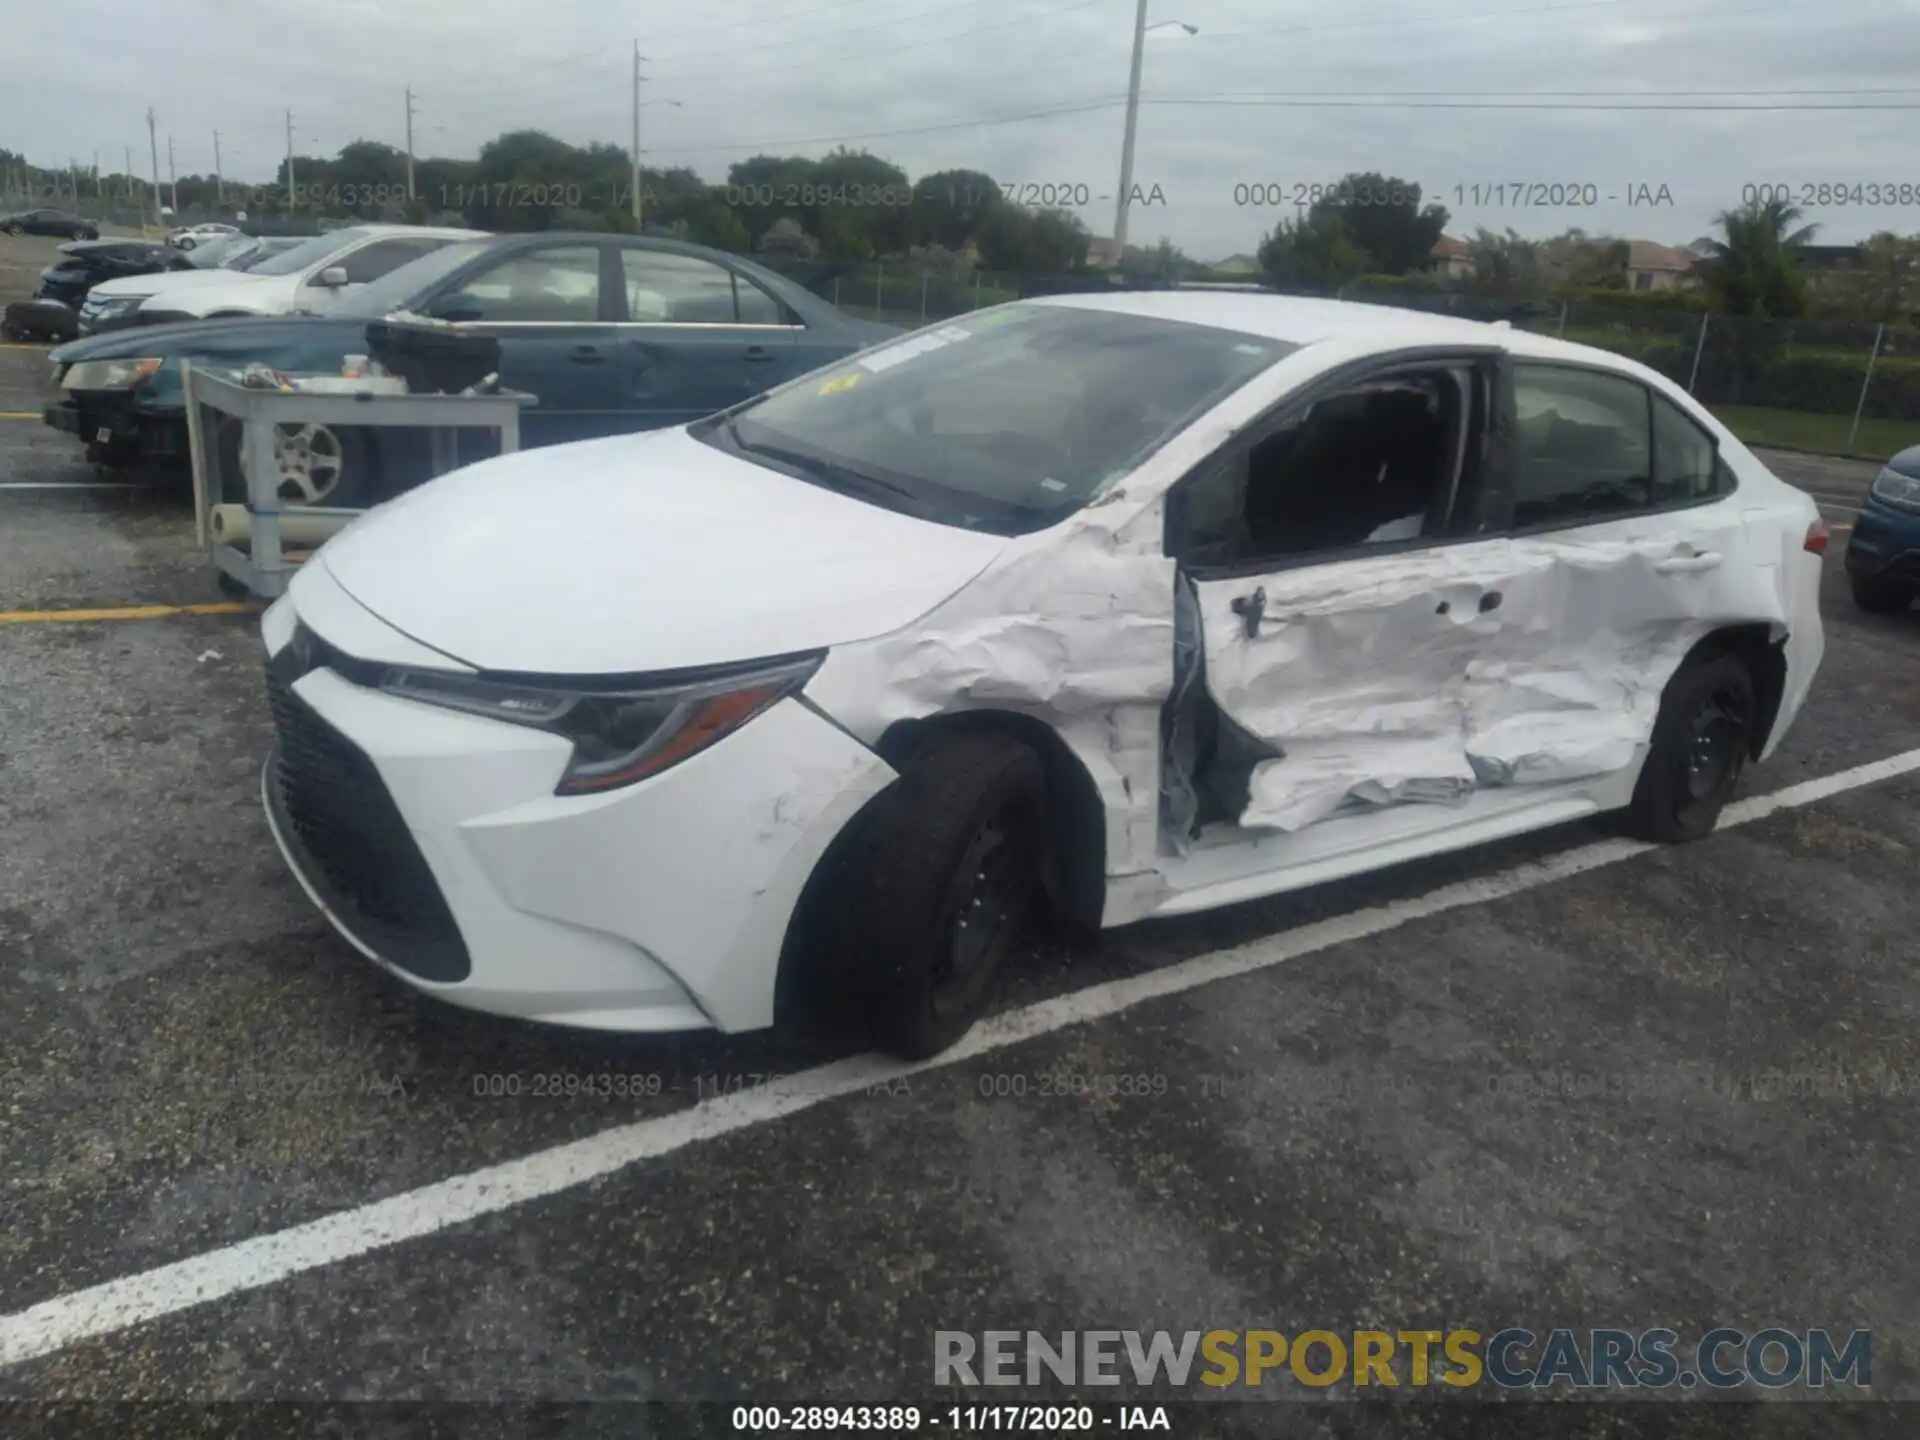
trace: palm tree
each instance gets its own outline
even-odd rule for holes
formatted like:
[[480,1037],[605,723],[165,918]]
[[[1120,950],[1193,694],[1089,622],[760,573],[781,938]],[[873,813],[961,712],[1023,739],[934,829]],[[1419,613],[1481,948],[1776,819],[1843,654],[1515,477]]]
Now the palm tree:
[[1796,226],[1804,213],[1784,200],[1754,200],[1736,210],[1721,212],[1715,219],[1726,238],[1704,237],[1692,247],[1706,256],[1700,271],[1716,308],[1730,314],[1785,318],[1799,315],[1803,309],[1805,280],[1798,263],[1798,252],[1811,241],[1818,227],[1812,224]]

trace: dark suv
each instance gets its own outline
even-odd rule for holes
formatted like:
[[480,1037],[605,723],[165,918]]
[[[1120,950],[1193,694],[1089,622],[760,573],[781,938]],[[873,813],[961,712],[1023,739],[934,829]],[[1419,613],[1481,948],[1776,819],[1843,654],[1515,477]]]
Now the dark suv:
[[34,234],[66,237],[75,240],[91,240],[100,238],[97,223],[75,214],[54,209],[33,209],[0,216],[0,231],[12,235]]

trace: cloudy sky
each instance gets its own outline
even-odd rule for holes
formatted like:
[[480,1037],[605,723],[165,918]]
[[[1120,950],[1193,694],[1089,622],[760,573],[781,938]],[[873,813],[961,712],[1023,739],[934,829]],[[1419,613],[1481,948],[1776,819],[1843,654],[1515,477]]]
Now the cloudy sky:
[[[1083,217],[1098,234],[1112,233],[1134,0],[714,0],[702,6],[619,6],[600,0],[166,0],[66,0],[11,15],[8,83],[0,93],[0,143],[45,164],[147,165],[146,108],[155,108],[163,179],[170,135],[180,173],[211,170],[216,129],[227,176],[267,181],[285,147],[283,109],[292,107],[297,151],[328,155],[355,138],[404,141],[404,86],[416,90],[416,153],[468,156],[499,130],[533,126],[574,141],[628,142],[633,42],[647,55],[643,141],[649,165],[688,165],[719,181],[731,162],[760,151],[821,154],[838,142],[870,149],[917,175],[964,164],[1008,183],[1084,187]],[[1674,243],[1691,241],[1753,184],[1920,184],[1920,0],[1151,0],[1150,19],[1199,27],[1190,39],[1168,25],[1147,44],[1135,180],[1165,200],[1133,211],[1131,240],[1169,238],[1204,259],[1252,249],[1281,211],[1243,201],[1368,168],[1418,182],[1451,210],[1454,235],[1482,225],[1544,236],[1570,227]],[[1848,202],[1809,211],[1829,242],[1920,229],[1920,207]],[[1599,202],[1575,208],[1512,204],[1512,181],[1558,183]],[[1671,202],[1628,204],[1664,186]]]

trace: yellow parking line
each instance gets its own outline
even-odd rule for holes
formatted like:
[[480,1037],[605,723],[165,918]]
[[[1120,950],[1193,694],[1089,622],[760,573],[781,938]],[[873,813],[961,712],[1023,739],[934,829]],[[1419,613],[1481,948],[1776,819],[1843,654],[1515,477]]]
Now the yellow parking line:
[[11,420],[26,420],[31,419],[36,420],[41,418],[40,412],[0,412],[0,419]]
[[0,624],[25,623],[122,621],[151,619],[183,614],[202,615],[257,613],[262,607],[255,602],[229,601],[174,606],[157,605],[88,609],[0,612]]
[[0,342],[0,348],[44,350],[52,348],[50,344],[25,342]]

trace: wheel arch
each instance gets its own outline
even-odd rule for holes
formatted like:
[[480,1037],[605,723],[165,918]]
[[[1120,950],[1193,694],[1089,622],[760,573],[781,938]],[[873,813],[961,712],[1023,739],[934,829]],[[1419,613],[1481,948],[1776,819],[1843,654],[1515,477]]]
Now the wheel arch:
[[[1021,741],[1039,757],[1046,791],[1046,846],[1042,877],[1049,909],[1074,929],[1099,929],[1105,904],[1106,812],[1088,768],[1053,727],[1034,715],[979,708],[899,721],[889,725],[872,748],[898,773],[930,746],[957,735],[991,730]],[[828,847],[806,883],[790,917],[775,979],[776,1025],[798,1019],[808,1010],[810,998],[835,987],[832,897],[851,857],[860,852],[864,824],[892,791],[891,784],[867,802]]]
[[1674,672],[1700,659],[1727,653],[1745,663],[1754,686],[1755,710],[1749,744],[1752,759],[1758,760],[1772,732],[1784,695],[1786,678],[1785,635],[1774,638],[1771,626],[1763,621],[1719,627],[1698,641]]

